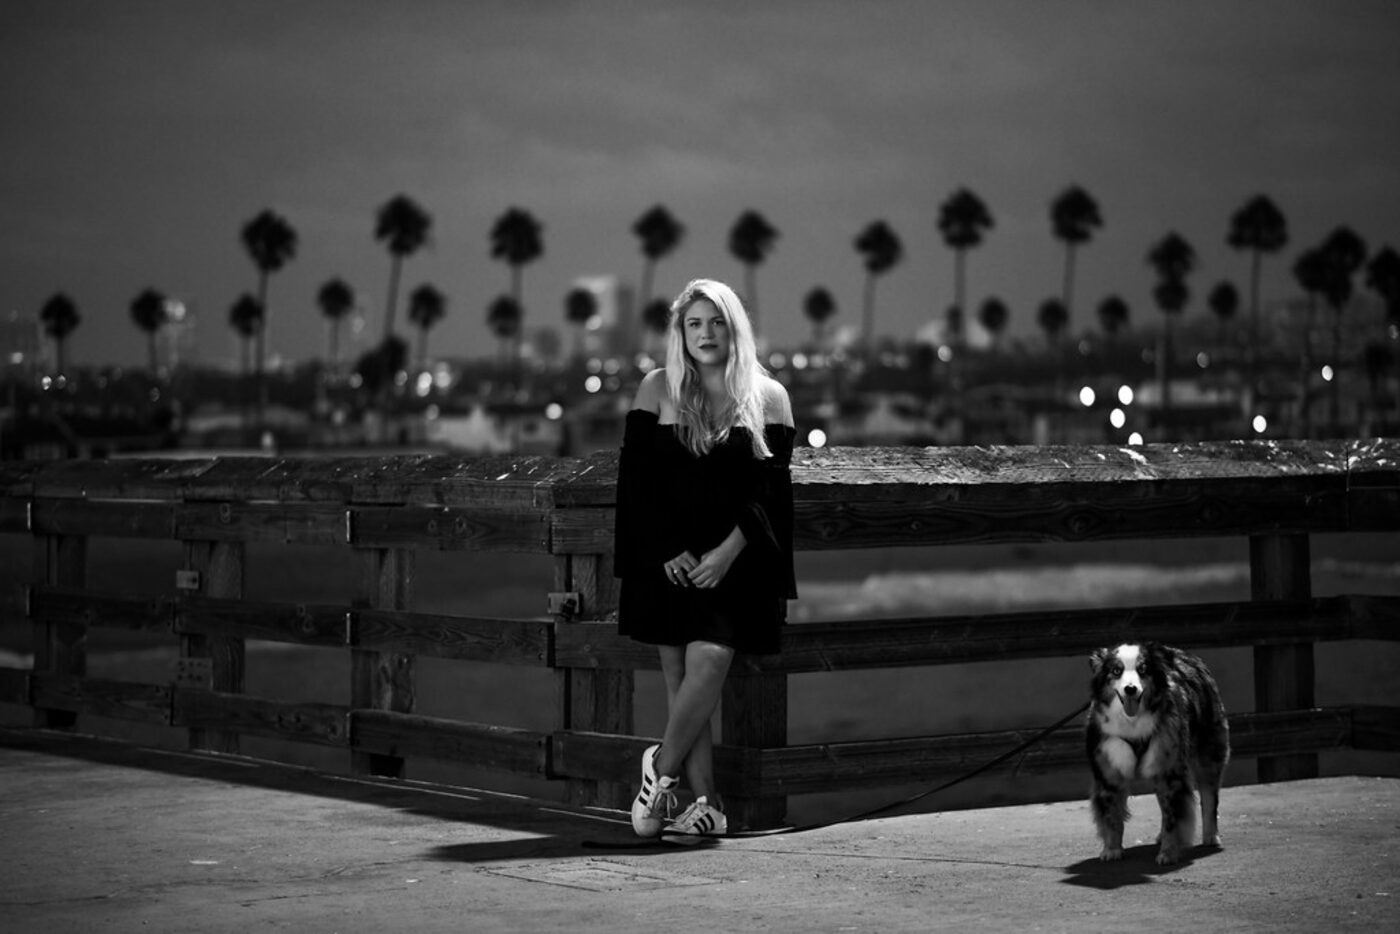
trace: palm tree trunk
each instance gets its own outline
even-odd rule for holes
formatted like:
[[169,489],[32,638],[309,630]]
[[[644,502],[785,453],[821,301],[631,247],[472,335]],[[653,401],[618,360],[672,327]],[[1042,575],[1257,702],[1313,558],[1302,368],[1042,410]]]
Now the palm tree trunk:
[[[1162,419],[1164,430],[1171,411],[1171,393],[1170,389],[1171,373],[1171,366],[1173,353],[1172,314],[1169,312],[1164,315],[1164,325],[1161,350],[1158,362],[1158,369]],[[1167,440],[1164,436],[1161,440]]]
[[420,369],[426,369],[427,365],[427,337],[428,329],[425,327],[420,328],[418,355]]
[[267,271],[261,271],[259,279],[258,300],[261,312],[255,337],[256,343],[255,356],[256,410],[257,426],[260,436],[264,427],[267,402],[267,392],[265,376],[265,333],[267,325],[268,311],[266,302],[269,277]]
[[949,321],[950,339],[953,344],[960,349],[962,344],[962,337],[965,330],[966,316],[964,308],[965,292],[965,250],[960,248],[954,251],[955,257],[955,295],[954,308],[957,314],[956,332],[953,334],[953,321]]
[[1310,295],[1304,331],[1302,338],[1302,350],[1300,360],[1301,369],[1300,380],[1301,393],[1300,402],[1300,419],[1302,426],[1302,438],[1307,439],[1311,438],[1312,432],[1311,400],[1310,381],[1313,367],[1312,340],[1312,333],[1315,321],[1317,303],[1315,295]]
[[332,372],[338,372],[339,368],[339,339],[341,322],[339,318],[335,318],[330,321],[329,338],[329,367]]
[[875,274],[868,271],[864,291],[863,307],[862,342],[868,360],[874,351],[874,308]]
[[[1261,250],[1255,249],[1252,257],[1250,283],[1250,339],[1248,373],[1248,385],[1250,392],[1250,403],[1257,413],[1259,406],[1259,303],[1258,299],[1261,264]],[[1252,418],[1253,413],[1247,413],[1247,417]]]
[[157,377],[158,367],[157,353],[156,334],[154,329],[148,332],[148,348],[149,370],[153,382]]
[[1331,362],[1332,372],[1329,388],[1329,435],[1336,438],[1340,430],[1340,379],[1342,367],[1341,360],[1341,328],[1342,306],[1333,306]]
[[637,307],[643,310],[650,303],[653,284],[655,261],[649,257],[645,257],[643,267],[640,290]]
[[55,350],[57,375],[63,375],[65,367],[64,351],[65,347],[65,343],[64,339],[60,338],[55,341]]
[[391,254],[391,272],[385,316],[384,333],[385,340],[393,336],[394,328],[397,293],[400,279],[402,258],[397,254]]
[[1065,330],[1072,335],[1073,305],[1073,289],[1075,266],[1075,243],[1066,240],[1066,259],[1062,292],[1062,298],[1066,313]]
[[756,263],[747,263],[745,267],[745,278],[746,304],[755,337],[760,333],[758,299],[756,285]]
[[251,337],[241,338],[240,355],[240,378],[238,384],[239,390],[238,394],[240,403],[240,435],[245,441],[249,422],[250,405],[249,382],[249,373],[251,365]]

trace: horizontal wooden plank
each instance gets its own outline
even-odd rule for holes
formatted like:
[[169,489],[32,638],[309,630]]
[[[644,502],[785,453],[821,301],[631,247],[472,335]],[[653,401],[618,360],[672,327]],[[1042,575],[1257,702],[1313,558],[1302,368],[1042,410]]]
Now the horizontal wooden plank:
[[177,459],[156,457],[85,460],[81,459],[46,462],[33,475],[34,496],[98,499],[143,499],[172,500],[181,498],[184,485],[211,469],[217,462],[214,458]]
[[30,704],[30,686],[31,670],[0,666],[0,703],[26,705]]
[[[942,781],[971,772],[1033,738],[1041,729],[1031,729],[805,745],[747,751],[723,746],[716,748],[716,780],[735,794],[766,796],[851,790],[922,781]],[[1230,717],[1234,758],[1324,751],[1351,745],[1352,709],[1338,708],[1270,713],[1242,713]],[[654,739],[558,730],[553,735],[553,766],[556,776],[633,783],[640,754]],[[1059,729],[989,774],[1002,770],[1040,771],[1085,767],[1083,728],[1077,724]]]
[[1352,744],[1356,749],[1389,752],[1400,752],[1400,708],[1368,705],[1353,707],[1353,737]]
[[[971,771],[1033,737],[1039,730],[1019,730],[998,732],[810,745],[763,750],[760,761],[757,794],[772,795],[848,790],[894,783],[945,780]],[[1351,739],[1351,710],[1347,708],[1267,713],[1247,713],[1230,716],[1233,757],[1238,758],[1317,752],[1349,746]],[[989,772],[1013,769],[1034,771],[1067,768],[1086,768],[1083,729],[1075,725],[1058,730],[1033,747]]]
[[[1332,597],[1306,601],[1242,602],[874,620],[856,620],[795,624],[783,628],[781,652],[771,656],[738,656],[735,669],[756,672],[793,673],[962,663],[1086,654],[1098,647],[1130,640],[1153,640],[1194,648],[1343,640],[1357,637],[1352,597]],[[556,623],[555,629],[555,667],[653,669],[660,666],[654,649],[617,633],[615,622]],[[1371,637],[1400,638],[1400,599],[1366,597],[1372,618],[1366,625]]]
[[33,529],[36,534],[168,539],[174,537],[176,504],[169,501],[141,500],[104,500],[43,497],[33,500]]
[[171,687],[162,685],[35,673],[31,678],[32,704],[35,708],[63,710],[123,720],[159,724],[169,724],[171,711]]
[[1400,597],[1375,595],[1347,595],[1347,601],[1353,638],[1386,641],[1400,641]]
[[352,526],[352,543],[362,547],[421,547],[448,550],[471,550],[528,553],[547,553],[549,549],[549,515],[547,511],[473,507],[436,507],[424,506],[362,507],[355,508]]
[[352,613],[352,638],[355,648],[518,665],[541,666],[548,664],[553,624],[549,621],[462,617],[398,611],[358,609]]
[[358,709],[351,712],[353,748],[358,751],[376,753],[398,757],[420,755],[437,759],[468,762],[474,765],[517,773],[541,775],[546,773],[549,748],[548,735],[526,730],[385,711]]
[[[551,778],[583,778],[631,785],[636,783],[642,752],[660,739],[574,730],[557,730],[551,734]],[[714,749],[717,783],[732,794],[748,793],[757,788],[756,780],[759,750],[748,750],[717,744]],[[750,784],[745,787],[746,775]]]
[[345,508],[336,504],[314,503],[211,501],[179,504],[175,512],[174,537],[185,540],[264,542],[310,545],[347,545],[347,521]]
[[178,598],[174,603],[174,630],[184,634],[202,634],[320,646],[344,647],[347,643],[346,606],[266,602],[190,595]]
[[338,705],[311,703],[286,703],[241,695],[191,689],[177,689],[174,693],[173,724],[177,726],[242,733],[334,746],[348,746],[348,708]]
[[171,598],[160,596],[145,596],[100,592],[46,585],[35,585],[30,591],[30,611],[33,621],[41,622],[78,624],[89,627],[111,628],[155,632],[171,632],[173,614]]

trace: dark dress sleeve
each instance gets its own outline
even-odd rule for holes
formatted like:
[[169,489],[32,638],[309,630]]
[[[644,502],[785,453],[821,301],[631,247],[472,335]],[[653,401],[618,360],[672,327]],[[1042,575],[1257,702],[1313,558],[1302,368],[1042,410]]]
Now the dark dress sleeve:
[[647,548],[645,519],[651,507],[650,477],[654,472],[648,468],[655,452],[648,440],[659,416],[641,409],[633,409],[626,417],[618,470],[614,536],[614,575],[619,578],[641,571],[653,549]]
[[772,454],[770,458],[753,462],[748,490],[738,512],[737,524],[746,538],[746,548],[754,548],[782,581],[785,596],[789,599],[797,598],[792,544],[793,498],[790,467],[795,435],[794,427],[778,424],[770,424],[765,427],[765,439]]

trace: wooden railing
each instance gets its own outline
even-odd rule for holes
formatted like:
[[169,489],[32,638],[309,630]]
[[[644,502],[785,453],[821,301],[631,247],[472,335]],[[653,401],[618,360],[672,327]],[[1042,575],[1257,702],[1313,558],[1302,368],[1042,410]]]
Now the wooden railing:
[[[625,806],[645,739],[633,735],[633,672],[658,667],[655,651],[618,636],[609,620],[618,594],[611,563],[616,455],[581,458],[503,457],[469,460],[447,457],[73,461],[0,465],[0,531],[34,537],[32,582],[0,592],[0,624],[34,626],[33,670],[0,668],[0,701],[32,706],[36,727],[71,728],[78,712],[188,728],[190,748],[236,754],[242,733],[344,748],[356,774],[402,775],[405,757],[426,756],[563,781],[575,802]],[[1256,710],[1231,716],[1236,757],[1257,757],[1264,781],[1315,776],[1319,751],[1341,747],[1400,752],[1400,707],[1315,708],[1312,645],[1322,640],[1400,640],[1400,598],[1360,595],[1312,598],[1309,535],[1400,530],[1400,441],[1043,448],[800,449],[794,459],[795,545],[803,550],[1228,536],[1250,539],[1251,602],[800,624],[786,627],[781,655],[740,658],[725,687],[717,762],[735,824],[769,827],[783,821],[788,794],[846,790],[956,774],[1019,742],[1022,731],[788,745],[788,674],[1072,655],[1126,639],[1158,639],[1189,647],[1253,646]],[[415,550],[458,549],[552,555],[551,619],[475,618],[412,611]],[[553,730],[541,731],[420,716],[413,711],[417,655],[553,669],[558,684]],[[244,599],[246,548],[253,543],[336,545],[354,550],[360,567],[342,605],[267,603]],[[351,654],[350,704],[284,703],[243,693],[247,639],[341,648]],[[87,542],[94,536],[181,541],[185,560],[171,592],[155,596],[93,591],[86,586]],[[86,677],[86,634],[94,626],[178,634],[181,652],[173,681],[157,684]],[[1023,766],[1077,765],[1084,755],[1078,729],[1067,727],[1026,754]]]

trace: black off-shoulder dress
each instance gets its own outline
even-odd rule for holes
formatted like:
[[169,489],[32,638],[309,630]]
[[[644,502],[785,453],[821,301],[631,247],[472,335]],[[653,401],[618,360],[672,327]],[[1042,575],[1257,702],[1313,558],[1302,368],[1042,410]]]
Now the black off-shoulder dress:
[[[738,427],[703,457],[695,457],[678,437],[676,425],[660,424],[657,414],[635,408],[627,415],[619,469],[615,534],[615,573],[622,581],[619,603],[619,632],[644,643],[677,646],[699,640],[712,641],[752,655],[777,653],[789,599],[797,597],[792,548],[792,495],[790,464],[795,432],[791,426],[766,424],[765,438],[773,457],[761,460],[754,456],[748,430]],[[711,589],[677,586],[666,579],[663,564],[688,549],[697,559],[723,541],[738,525],[747,542],[719,585]]]

